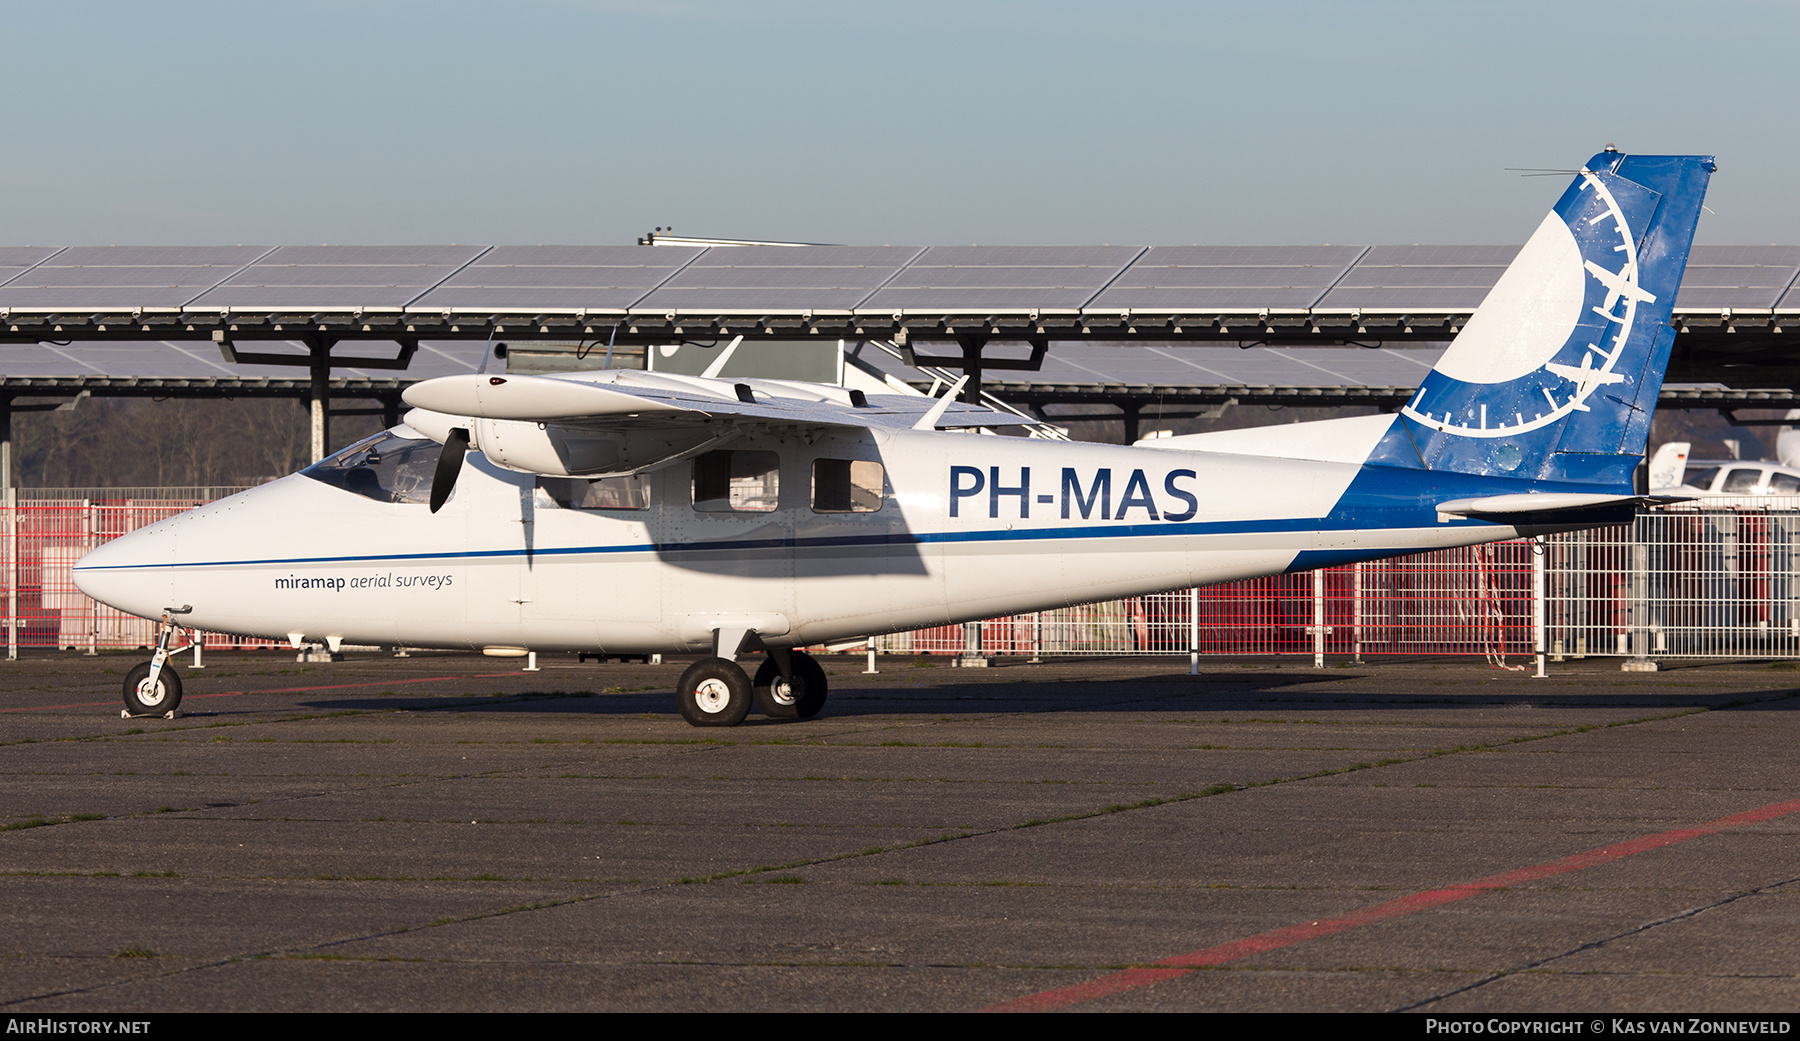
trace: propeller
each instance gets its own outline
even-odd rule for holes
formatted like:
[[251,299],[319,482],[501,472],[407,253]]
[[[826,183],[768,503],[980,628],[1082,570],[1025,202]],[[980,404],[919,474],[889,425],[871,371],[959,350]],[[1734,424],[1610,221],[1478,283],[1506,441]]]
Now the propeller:
[[470,435],[467,429],[458,427],[451,429],[443,444],[443,448],[434,475],[430,495],[430,511],[435,515],[451,495],[462,467],[463,460],[470,446]]

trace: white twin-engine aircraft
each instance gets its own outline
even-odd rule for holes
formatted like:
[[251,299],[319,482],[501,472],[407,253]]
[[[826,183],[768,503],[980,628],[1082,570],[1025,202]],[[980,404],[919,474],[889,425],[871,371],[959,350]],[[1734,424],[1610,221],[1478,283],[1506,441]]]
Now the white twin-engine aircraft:
[[[692,725],[737,725],[754,705],[771,717],[813,717],[826,699],[825,673],[799,646],[1621,521],[1646,499],[1641,460],[1674,334],[1669,321],[1710,172],[1710,157],[1625,155],[1608,150],[1588,161],[1412,399],[1396,414],[1155,439],[1128,447],[974,435],[1019,419],[955,402],[773,380],[699,378],[620,370],[548,376],[474,374],[421,381],[406,392],[406,422],[293,475],[126,535],[91,552],[74,569],[81,590],[115,608],[187,627],[312,641],[479,648],[495,653],[581,649],[620,654],[703,652],[676,689],[681,712]],[[128,713],[173,711],[181,686],[162,649],[126,681]],[[767,653],[753,679],[733,659],[756,649]]]

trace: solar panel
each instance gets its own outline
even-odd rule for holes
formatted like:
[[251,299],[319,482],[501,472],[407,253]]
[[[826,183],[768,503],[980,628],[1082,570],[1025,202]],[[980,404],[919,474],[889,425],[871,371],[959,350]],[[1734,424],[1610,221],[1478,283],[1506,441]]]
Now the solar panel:
[[1773,308],[1800,271],[1800,247],[1782,246],[1695,246],[1692,251],[1675,306],[1685,308],[1729,308],[1762,309]]
[[190,303],[191,308],[254,307],[273,310],[348,309],[367,307],[394,308],[406,305],[490,248],[482,246],[282,246]]
[[976,246],[958,247],[930,247],[862,305],[862,309],[880,312],[894,310],[1072,310],[1081,308],[1118,275],[1144,248],[1135,246],[1063,247]]
[[81,308],[177,308],[269,251],[267,246],[108,246],[104,247],[71,247],[14,276],[0,290],[0,307],[20,309]]
[[[1192,386],[1416,386],[1442,354],[1445,344],[1429,344],[1397,349],[1369,349],[1346,347],[1241,349],[1234,346],[1201,346],[1058,342],[1046,357],[1040,371],[1024,373],[996,372],[991,379],[1035,384]],[[885,371],[902,372],[912,379],[921,377],[879,351],[862,351],[859,356]]]
[[713,246],[635,306],[642,310],[787,311],[853,309],[920,252],[922,247],[779,246]]
[[1163,246],[1150,248],[1088,305],[1093,310],[1112,308],[1154,311],[1227,310],[1310,307],[1364,250],[1362,246]]
[[594,246],[539,246],[497,246],[413,302],[411,306],[424,309],[541,308],[548,310],[623,309],[631,306],[704,251],[698,247]]
[[1478,306],[1518,252],[1519,246],[1388,246],[1373,246],[1316,305],[1323,310],[1468,310]]

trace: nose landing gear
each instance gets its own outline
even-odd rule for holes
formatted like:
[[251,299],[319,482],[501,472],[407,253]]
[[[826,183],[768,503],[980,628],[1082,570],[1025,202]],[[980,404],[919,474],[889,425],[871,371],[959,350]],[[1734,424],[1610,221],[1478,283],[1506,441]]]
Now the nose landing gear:
[[170,616],[175,613],[184,613],[192,608],[166,610],[163,615],[156,649],[150,661],[138,664],[127,674],[123,688],[124,709],[121,714],[122,718],[149,717],[175,718],[182,695],[182,685],[179,675],[167,663],[170,656],[192,645],[175,648],[169,646],[177,629]]

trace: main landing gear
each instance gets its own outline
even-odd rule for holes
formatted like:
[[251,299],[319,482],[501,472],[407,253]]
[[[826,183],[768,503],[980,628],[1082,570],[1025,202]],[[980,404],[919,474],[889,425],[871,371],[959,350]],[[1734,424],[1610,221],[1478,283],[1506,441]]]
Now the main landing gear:
[[162,619],[157,646],[151,660],[139,664],[129,671],[123,684],[124,718],[155,716],[174,718],[182,696],[182,684],[179,676],[168,663],[169,656],[184,648],[171,649],[170,644],[176,629],[169,612],[165,612]]
[[[683,673],[676,692],[679,708],[686,721],[695,726],[734,726],[745,720],[753,703],[766,716],[779,719],[812,718],[823,708],[829,689],[824,669],[811,656],[799,651],[773,650],[758,669],[753,683],[742,667],[729,659],[714,657],[699,660]],[[786,657],[788,668],[784,670],[781,659]]]

